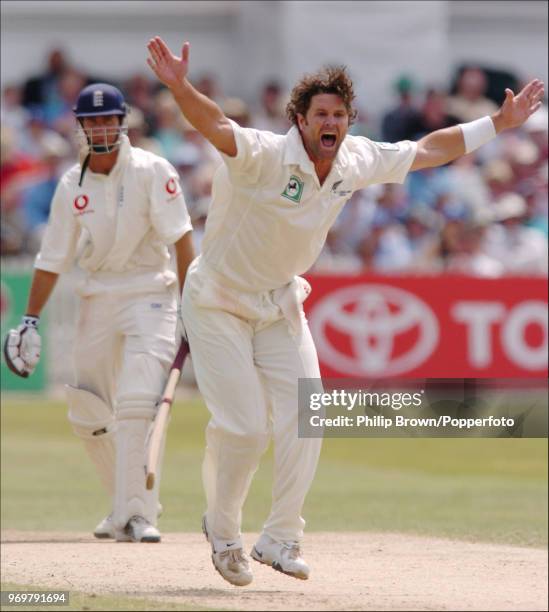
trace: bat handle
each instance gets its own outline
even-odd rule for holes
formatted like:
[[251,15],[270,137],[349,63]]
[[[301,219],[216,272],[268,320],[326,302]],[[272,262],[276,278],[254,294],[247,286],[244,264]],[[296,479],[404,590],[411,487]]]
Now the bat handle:
[[173,363],[172,365],[172,369],[176,369],[181,371],[183,363],[187,355],[189,354],[190,350],[188,343],[182,338],[181,343]]

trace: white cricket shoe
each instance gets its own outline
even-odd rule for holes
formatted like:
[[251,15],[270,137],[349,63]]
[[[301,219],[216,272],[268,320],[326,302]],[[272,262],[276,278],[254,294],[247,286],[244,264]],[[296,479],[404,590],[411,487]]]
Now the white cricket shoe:
[[112,519],[112,512],[100,522],[96,527],[93,533],[94,536],[99,539],[114,539],[116,536],[115,530]]
[[131,517],[122,532],[116,532],[116,539],[120,542],[125,542],[129,541],[133,542],[152,543],[160,542],[161,538],[159,530],[143,517],[138,515]]
[[231,549],[219,551],[215,550],[213,544],[209,538],[205,516],[203,516],[202,525],[202,529],[205,536],[212,548],[212,561],[215,568],[224,579],[235,586],[245,586],[251,583],[253,579],[253,574],[250,567],[249,557],[244,552],[242,548]]
[[301,555],[299,544],[296,542],[288,542],[280,543],[263,533],[252,549],[251,556],[254,560],[267,565],[278,571],[293,577],[303,580],[308,580],[310,572],[309,567]]
[[[106,517],[98,524],[94,530],[93,534],[96,538],[101,539],[116,539],[116,531],[113,522],[112,517],[112,513],[111,513]],[[158,503],[157,517],[160,517],[163,511],[163,507],[161,503]]]

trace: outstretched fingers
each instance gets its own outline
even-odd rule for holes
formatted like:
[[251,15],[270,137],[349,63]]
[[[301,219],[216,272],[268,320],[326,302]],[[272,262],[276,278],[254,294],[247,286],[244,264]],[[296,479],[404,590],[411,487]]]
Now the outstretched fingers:
[[182,50],[182,58],[184,62],[188,62],[189,56],[190,47],[190,43],[186,41],[183,45]]
[[173,56],[169,48],[163,40],[158,35],[153,39],[159,54],[163,59],[167,59]]
[[154,40],[151,39],[148,44],[147,47],[151,56],[155,63],[155,64],[159,64],[161,60],[162,59],[157,45]]
[[147,58],[146,61],[149,66],[153,71],[158,78],[159,74],[156,63],[150,58]]
[[543,91],[544,84],[539,79],[535,79],[531,81],[521,90],[520,95],[529,99],[539,95],[539,93]]
[[542,101],[538,101],[538,102],[534,104],[534,106],[529,109],[529,114],[531,115],[537,111],[542,105]]

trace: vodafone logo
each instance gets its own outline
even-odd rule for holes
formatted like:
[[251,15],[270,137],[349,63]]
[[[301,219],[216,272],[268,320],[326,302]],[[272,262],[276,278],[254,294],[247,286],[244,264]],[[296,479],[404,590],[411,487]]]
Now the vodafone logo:
[[170,178],[167,182],[165,187],[167,192],[172,195],[175,194],[178,188],[178,184],[175,178]]
[[89,199],[87,195],[82,194],[82,195],[77,196],[74,200],[74,206],[77,210],[81,211],[85,209],[89,203]]
[[334,369],[347,375],[362,376],[395,376],[409,371],[419,366],[432,355],[439,341],[439,327],[437,319],[430,307],[416,296],[405,290],[381,284],[362,284],[344,288],[331,293],[314,306],[309,315],[310,326],[321,360]]

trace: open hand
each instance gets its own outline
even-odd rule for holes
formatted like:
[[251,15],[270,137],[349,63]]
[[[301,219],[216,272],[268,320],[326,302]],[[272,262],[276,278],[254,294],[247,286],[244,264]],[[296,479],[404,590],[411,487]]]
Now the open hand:
[[519,127],[535,112],[541,107],[544,90],[544,85],[542,81],[534,79],[525,86],[516,96],[510,88],[505,90],[506,97],[498,113],[502,122],[502,128],[506,129]]
[[147,46],[149,51],[150,56],[147,60],[147,62],[159,80],[171,89],[181,85],[188,72],[189,60],[189,52],[190,46],[189,42],[185,42],[182,49],[182,57],[174,56],[166,44],[160,37],[157,36],[150,40]]

